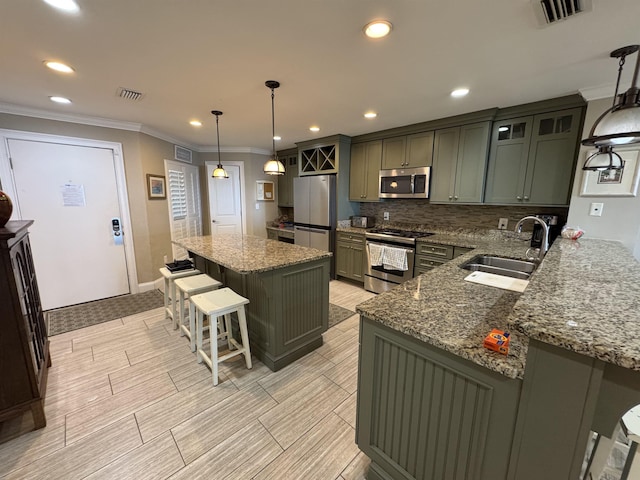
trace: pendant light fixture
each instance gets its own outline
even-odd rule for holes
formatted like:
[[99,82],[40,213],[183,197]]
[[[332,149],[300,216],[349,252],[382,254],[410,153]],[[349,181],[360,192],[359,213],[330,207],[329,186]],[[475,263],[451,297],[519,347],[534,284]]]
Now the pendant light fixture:
[[614,50],[610,55],[613,58],[619,58],[619,64],[617,82],[612,107],[605,111],[595,122],[587,138],[581,142],[586,146],[594,146],[598,148],[598,152],[588,158],[583,166],[583,170],[593,170],[622,169],[624,165],[620,156],[612,150],[615,146],[640,143],[640,90],[637,85],[640,66],[640,56],[637,57],[631,85],[626,92],[618,94],[622,72],[626,57],[631,54],[638,52],[640,45],[631,45]]
[[219,116],[223,114],[223,111],[213,110],[211,112],[216,118],[217,143],[218,159],[218,163],[216,168],[213,172],[212,177],[218,179],[224,178],[228,178],[228,174],[224,169],[221,163],[220,149],[219,132]]
[[273,144],[272,158],[270,159],[264,164],[263,169],[264,173],[270,175],[283,175],[285,172],[285,166],[278,160],[275,144],[275,127],[274,104],[274,89],[278,88],[281,84],[277,81],[269,80],[265,82],[266,86],[271,89],[271,99],[272,121],[272,146]]

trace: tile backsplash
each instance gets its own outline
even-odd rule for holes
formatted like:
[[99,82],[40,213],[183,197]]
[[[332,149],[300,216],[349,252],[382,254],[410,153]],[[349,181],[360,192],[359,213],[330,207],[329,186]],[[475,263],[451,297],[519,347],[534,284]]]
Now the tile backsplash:
[[[374,216],[377,224],[385,223],[383,217],[384,212],[389,212],[389,222],[398,223],[429,225],[446,228],[497,229],[499,218],[508,218],[508,230],[512,230],[519,219],[527,215],[544,214],[557,215],[559,226],[565,225],[569,207],[503,206],[475,205],[432,205],[427,200],[399,199],[372,203],[360,203],[360,215]],[[523,230],[532,230],[532,224],[528,223]]]

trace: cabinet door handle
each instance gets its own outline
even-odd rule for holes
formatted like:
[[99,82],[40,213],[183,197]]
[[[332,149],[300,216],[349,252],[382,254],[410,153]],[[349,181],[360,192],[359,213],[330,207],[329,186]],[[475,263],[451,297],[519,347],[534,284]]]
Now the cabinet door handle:
[[456,196],[453,197],[457,200],[458,198],[457,194]]
[[524,196],[524,200],[529,200],[529,197],[528,196]]
[[517,201],[518,200],[521,200],[522,199],[521,196],[516,196]]
[[450,201],[453,197],[454,196],[449,195],[448,199],[449,197]]

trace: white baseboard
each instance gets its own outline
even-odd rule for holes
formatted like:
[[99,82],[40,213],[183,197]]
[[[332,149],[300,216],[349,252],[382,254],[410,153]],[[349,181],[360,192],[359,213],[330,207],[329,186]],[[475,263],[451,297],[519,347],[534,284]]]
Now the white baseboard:
[[152,282],[148,282],[137,285],[140,293],[153,290],[156,289],[162,289],[164,283],[162,278],[159,279]]

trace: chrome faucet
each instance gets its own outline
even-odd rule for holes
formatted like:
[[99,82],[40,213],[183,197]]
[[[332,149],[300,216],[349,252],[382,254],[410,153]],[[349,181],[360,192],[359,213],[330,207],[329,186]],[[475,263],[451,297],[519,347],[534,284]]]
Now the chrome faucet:
[[541,262],[549,248],[548,240],[549,238],[549,228],[546,222],[538,217],[532,216],[526,216],[519,220],[515,227],[515,232],[520,233],[522,230],[522,226],[525,221],[530,220],[536,222],[542,226],[543,232],[543,237],[540,248],[536,250],[538,250],[537,257],[530,256],[529,251],[532,249],[528,249],[526,253],[527,258],[532,259],[537,259],[538,262]]

